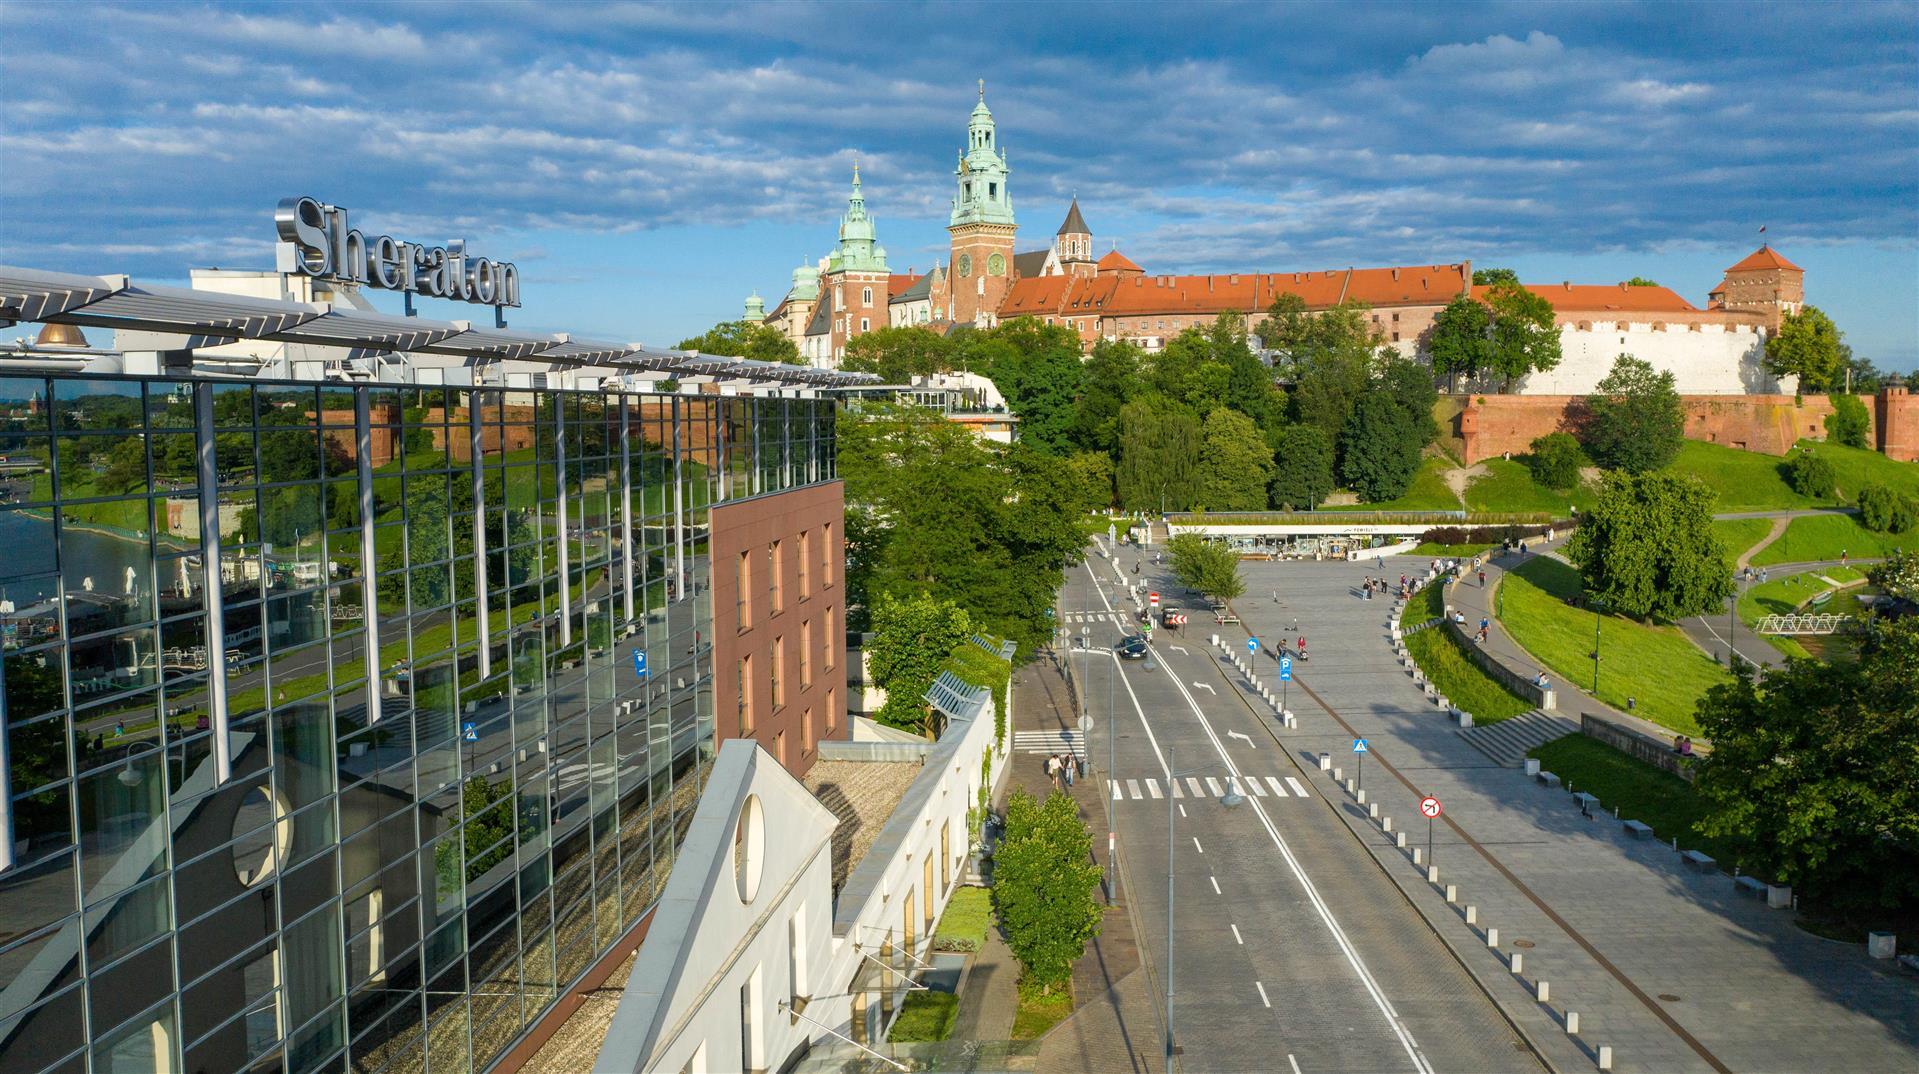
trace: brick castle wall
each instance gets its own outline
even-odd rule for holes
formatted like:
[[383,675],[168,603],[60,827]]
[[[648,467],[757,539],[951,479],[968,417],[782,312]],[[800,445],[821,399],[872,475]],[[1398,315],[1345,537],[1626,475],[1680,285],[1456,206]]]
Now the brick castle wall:
[[[1682,396],[1686,438],[1773,455],[1784,455],[1799,438],[1825,439],[1825,419],[1834,411],[1828,396],[1754,395],[1748,396]],[[1454,431],[1463,443],[1466,464],[1507,453],[1520,454],[1529,451],[1532,440],[1555,431],[1576,432],[1581,419],[1584,395],[1527,396],[1485,395],[1471,397],[1457,418]],[[1889,457],[1905,462],[1919,459],[1919,398],[1892,388],[1871,402],[1867,412],[1875,417],[1874,444]]]
[[1875,401],[1876,445],[1887,457],[1899,461],[1919,461],[1919,396],[1911,395],[1905,387],[1892,387],[1882,391]]

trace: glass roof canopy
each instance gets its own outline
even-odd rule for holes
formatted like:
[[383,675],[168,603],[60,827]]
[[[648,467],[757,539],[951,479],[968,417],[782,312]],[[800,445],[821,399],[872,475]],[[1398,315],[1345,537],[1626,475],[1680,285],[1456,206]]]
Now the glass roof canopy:
[[343,359],[358,360],[386,354],[435,355],[473,366],[508,361],[548,371],[597,371],[610,378],[651,373],[707,377],[773,386],[833,389],[878,382],[878,376],[644,346],[575,339],[565,334],[543,335],[340,307],[333,304],[261,299],[186,288],[136,284],[125,276],[87,276],[0,265],[0,328],[19,322],[53,323],[182,335],[202,346],[256,340],[338,349]]

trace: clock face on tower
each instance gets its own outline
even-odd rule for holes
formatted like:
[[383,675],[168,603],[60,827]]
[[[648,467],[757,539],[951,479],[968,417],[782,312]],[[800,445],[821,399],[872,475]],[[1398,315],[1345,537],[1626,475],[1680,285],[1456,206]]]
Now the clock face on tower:
[[970,277],[972,270],[972,259],[970,255],[962,253],[958,262],[958,272],[961,277]]
[[1000,276],[1005,274],[1005,259],[1001,253],[992,253],[988,260],[988,273],[993,276]]

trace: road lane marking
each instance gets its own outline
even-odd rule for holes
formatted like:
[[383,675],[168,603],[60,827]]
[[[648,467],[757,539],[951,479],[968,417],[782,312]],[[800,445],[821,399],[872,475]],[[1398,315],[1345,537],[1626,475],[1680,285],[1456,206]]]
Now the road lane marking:
[[1126,785],[1129,797],[1137,801],[1141,796],[1139,785],[1136,779],[1126,779]]
[[1196,836],[1193,839],[1196,849],[1199,853],[1204,854],[1203,847]]
[[1180,815],[1183,819],[1187,814],[1182,803],[1178,807]]
[[1156,780],[1151,778],[1146,778],[1144,781],[1147,791],[1152,799],[1159,799],[1163,797],[1161,790]]
[[1292,787],[1295,793],[1301,798],[1310,797],[1309,793],[1294,777],[1288,776],[1286,779],[1287,784]]
[[1169,785],[1173,797],[1177,799],[1186,797],[1178,780],[1169,780]]
[[1272,1005],[1265,991],[1261,982],[1256,981],[1255,984],[1263,1004],[1266,1008],[1270,1009]]
[[1170,647],[1175,651],[1179,652],[1183,654],[1190,655],[1184,647],[1175,645]]
[[1287,1057],[1292,1069],[1293,1074],[1302,1074],[1301,1069],[1298,1064],[1292,1053],[1289,1053]]
[[1237,944],[1243,945],[1243,940],[1236,925],[1237,924],[1229,924]]
[[1210,790],[1213,797],[1222,797],[1224,792],[1218,780],[1214,777],[1204,777],[1207,786]]
[[1216,895],[1222,895],[1223,893],[1220,888],[1217,881],[1216,876],[1208,876]]
[[1271,786],[1275,794],[1280,798],[1288,797],[1290,793],[1277,777],[1267,776],[1266,780]]
[[1236,731],[1228,731],[1229,737],[1239,738],[1245,740],[1250,748],[1257,749],[1257,745],[1250,736]]
[[1186,777],[1186,782],[1191,789],[1194,797],[1205,797],[1204,793],[1198,780],[1196,777]]
[[1267,793],[1261,785],[1259,777],[1255,776],[1246,776],[1247,785],[1255,796],[1265,797]]
[[1124,800],[1118,780],[1109,779],[1109,784],[1112,789],[1112,796],[1115,801]]
[[1216,691],[1211,685],[1195,681],[1192,685],[1196,688],[1205,690],[1216,695]]

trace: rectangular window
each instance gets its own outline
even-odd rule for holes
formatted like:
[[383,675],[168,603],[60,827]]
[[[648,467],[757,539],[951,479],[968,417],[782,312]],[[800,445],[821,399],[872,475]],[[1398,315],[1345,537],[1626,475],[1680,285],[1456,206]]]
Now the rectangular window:
[[833,560],[833,523],[825,523],[821,529],[820,552],[820,575],[822,588],[830,588],[834,583]]
[[813,752],[815,735],[814,720],[814,710],[809,706],[803,712],[801,727],[802,731],[802,755]]
[[824,704],[825,726],[829,734],[837,729],[839,712],[836,703],[837,687],[828,687]]
[[869,318],[863,317],[859,319],[860,331],[863,333],[870,330],[870,325]]
[[738,557],[736,577],[736,597],[737,629],[742,632],[751,627],[750,600],[751,573],[749,552],[741,552]]
[[832,672],[835,666],[834,656],[838,637],[838,627],[837,608],[830,607],[826,610],[824,626],[824,655],[823,666],[828,673]]
[[783,564],[781,560],[781,542],[775,541],[768,547],[768,559],[770,590],[770,614],[775,615],[781,614],[783,610]]
[[738,729],[741,736],[751,735],[753,725],[751,699],[752,681],[751,655],[741,657],[737,667],[736,688],[738,715]]
[[783,730],[775,734],[774,753],[776,759],[783,768],[789,767],[786,744],[786,735]]
[[785,653],[783,636],[775,638],[773,647],[770,672],[771,676],[771,698],[772,710],[776,712],[782,708],[785,700],[782,675]]
[[803,691],[810,687],[812,680],[812,650],[813,632],[810,620],[804,620],[801,626],[800,649],[799,657],[800,667],[800,686]]
[[794,912],[789,921],[789,964],[791,992],[795,997],[809,996],[806,954],[804,907]]
[[810,559],[810,533],[802,531],[798,538],[798,600],[805,601],[810,595],[811,564]]

